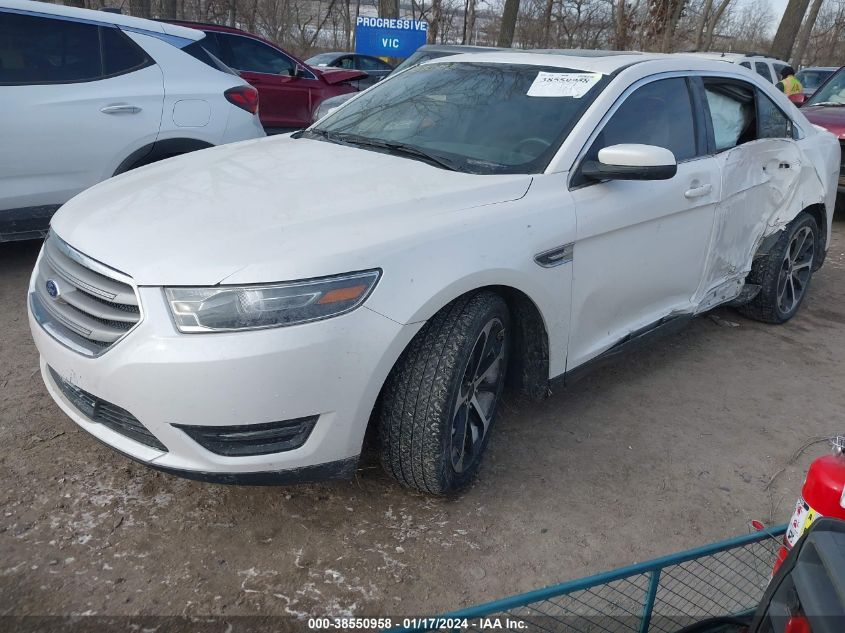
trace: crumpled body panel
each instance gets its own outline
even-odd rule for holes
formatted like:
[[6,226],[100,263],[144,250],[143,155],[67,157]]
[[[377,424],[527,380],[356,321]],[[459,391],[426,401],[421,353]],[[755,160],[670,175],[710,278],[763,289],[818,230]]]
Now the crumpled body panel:
[[740,293],[754,256],[765,238],[783,229],[807,206],[825,201],[825,190],[811,162],[803,153],[798,143],[785,139],[762,139],[738,146],[717,155],[722,175],[721,200],[716,208],[710,248],[697,298],[697,313],[734,298]]

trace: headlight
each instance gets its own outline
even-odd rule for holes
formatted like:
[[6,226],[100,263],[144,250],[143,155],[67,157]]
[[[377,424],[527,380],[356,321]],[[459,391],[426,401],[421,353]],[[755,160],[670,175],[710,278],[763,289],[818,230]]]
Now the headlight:
[[287,283],[249,286],[224,286],[197,288],[179,287],[166,288],[165,293],[177,327],[181,332],[188,333],[255,329],[284,326],[333,317],[350,311],[362,304],[375,286],[381,274],[379,269],[339,276]]

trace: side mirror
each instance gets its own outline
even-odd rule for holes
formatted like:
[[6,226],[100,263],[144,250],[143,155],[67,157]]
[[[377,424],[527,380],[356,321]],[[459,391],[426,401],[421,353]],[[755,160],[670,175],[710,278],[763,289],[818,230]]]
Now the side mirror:
[[664,180],[673,178],[677,172],[677,162],[672,152],[668,149],[656,146],[640,144],[618,144],[598,150],[598,161],[586,161],[582,166],[581,170],[584,176],[596,180]]
[[802,105],[806,102],[807,98],[804,93],[799,93],[788,96],[789,100],[793,103],[800,107]]

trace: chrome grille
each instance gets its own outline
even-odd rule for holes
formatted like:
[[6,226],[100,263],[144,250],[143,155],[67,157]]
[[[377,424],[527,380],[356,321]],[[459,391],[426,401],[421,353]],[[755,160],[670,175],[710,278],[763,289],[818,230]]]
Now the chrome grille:
[[51,233],[45,242],[37,269],[33,288],[30,294],[30,306],[36,319],[49,334],[67,346],[86,356],[97,356],[120,339],[139,322],[141,317],[137,295],[128,277],[80,253]]

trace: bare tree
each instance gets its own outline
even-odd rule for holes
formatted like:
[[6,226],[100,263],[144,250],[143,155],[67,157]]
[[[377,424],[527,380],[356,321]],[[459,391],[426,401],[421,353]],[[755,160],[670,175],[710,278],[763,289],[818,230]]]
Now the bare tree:
[[476,0],[465,0],[465,4],[463,20],[462,44],[470,44],[472,39],[472,34],[475,24],[476,4]]
[[161,7],[161,17],[164,19],[169,19],[173,20],[177,19],[177,0],[162,0]]
[[378,13],[379,17],[388,18],[398,18],[400,6],[399,0],[378,0]]
[[517,19],[519,11],[520,0],[505,0],[504,7],[497,45],[500,47],[512,47]]
[[790,58],[793,47],[810,0],[789,0],[787,6],[776,33],[770,51],[772,56],[779,59],[787,60]]
[[801,65],[810,36],[819,14],[823,0],[813,0],[809,13],[801,29],[795,49],[792,61],[792,64],[797,67]]

